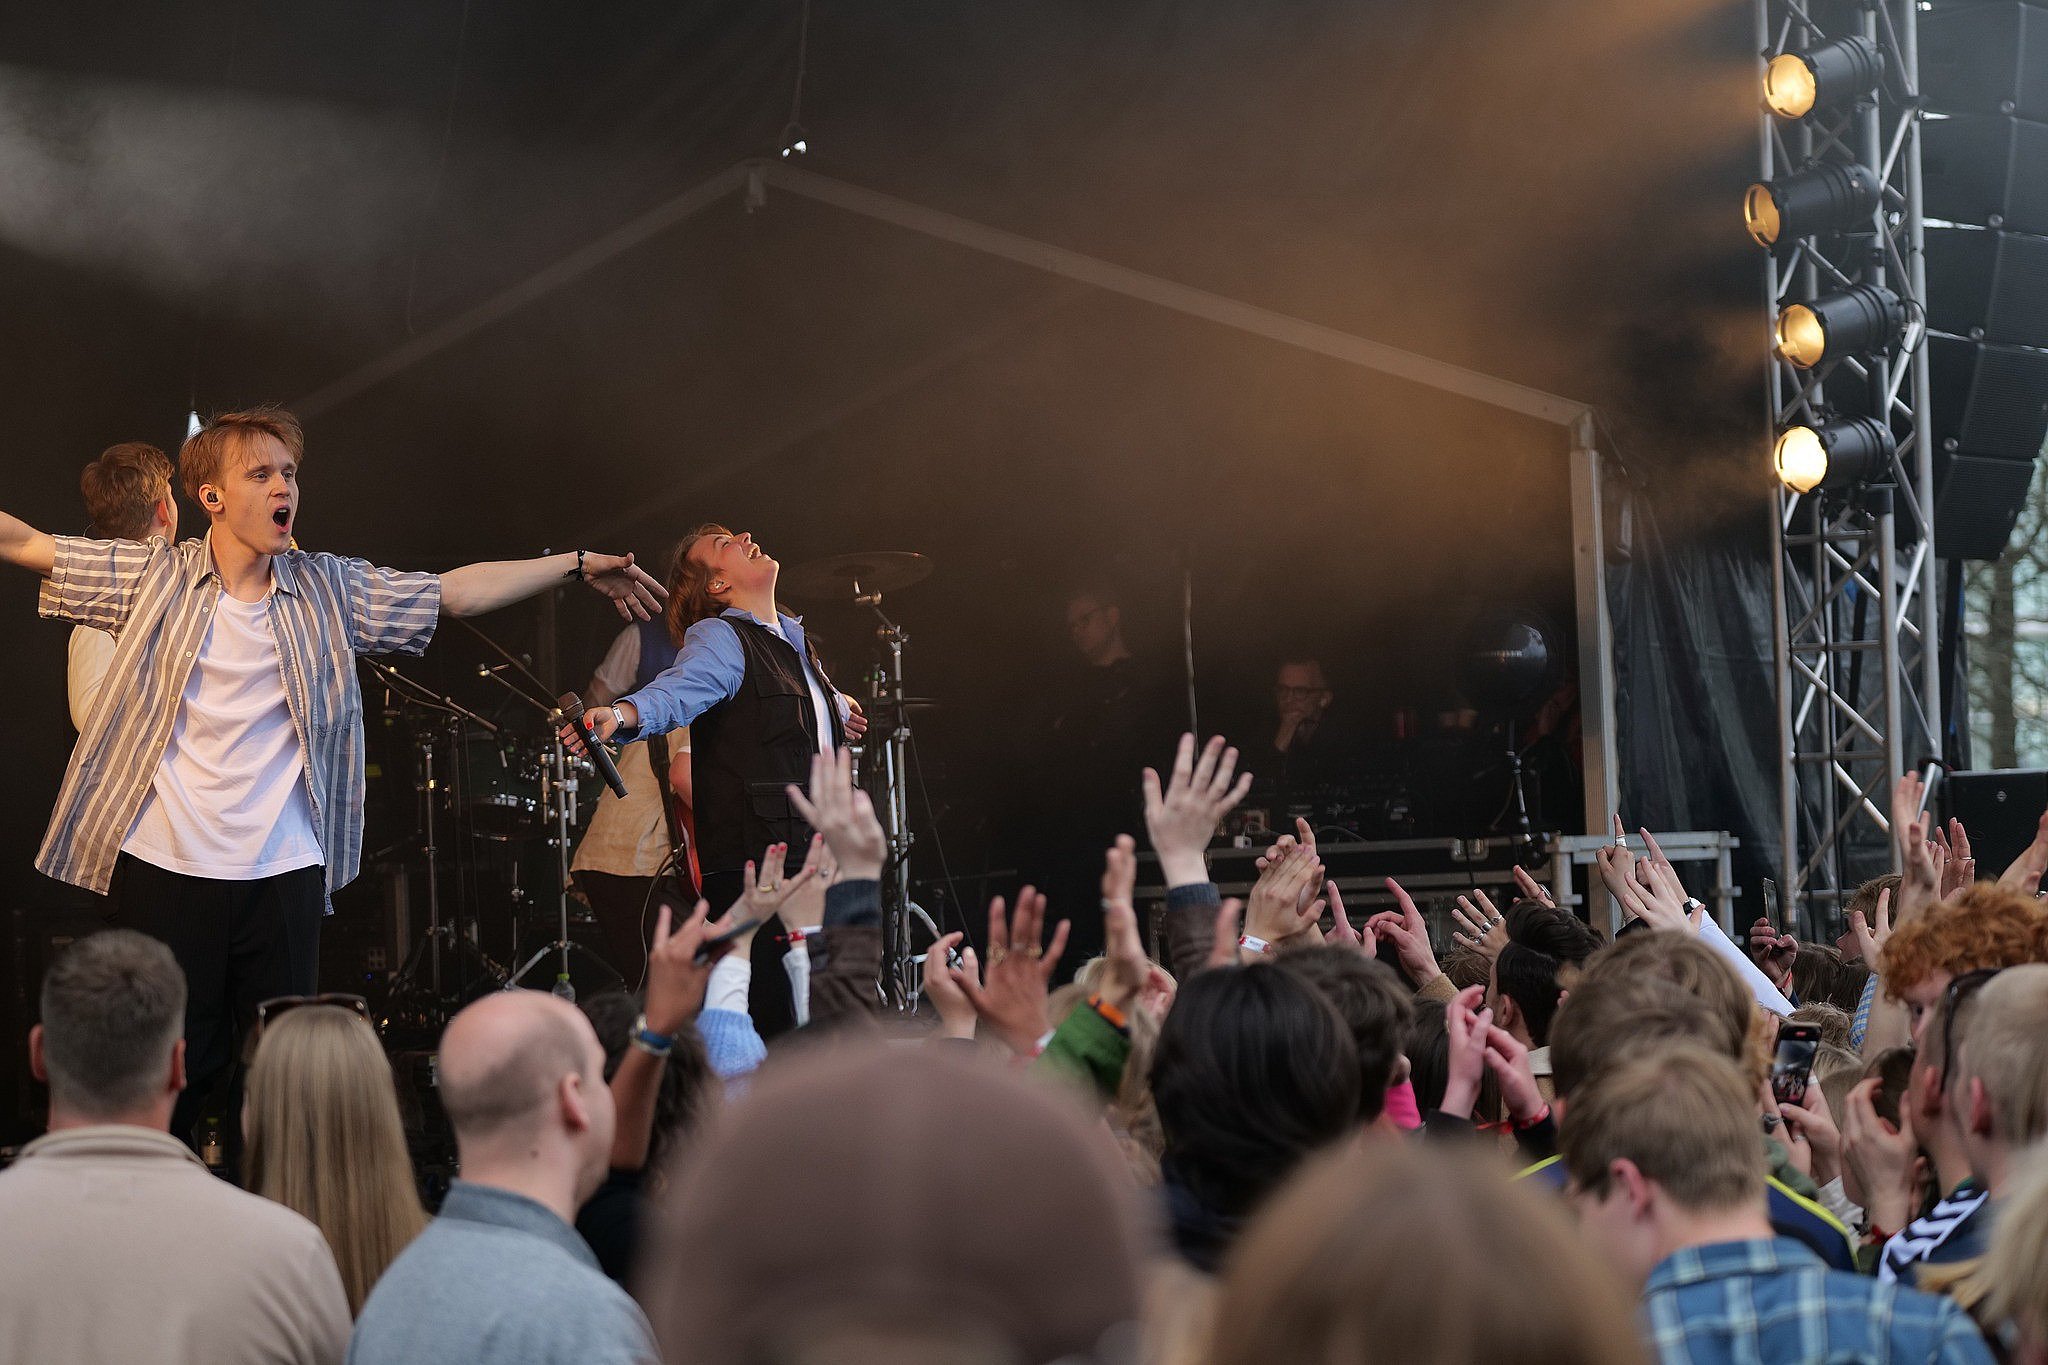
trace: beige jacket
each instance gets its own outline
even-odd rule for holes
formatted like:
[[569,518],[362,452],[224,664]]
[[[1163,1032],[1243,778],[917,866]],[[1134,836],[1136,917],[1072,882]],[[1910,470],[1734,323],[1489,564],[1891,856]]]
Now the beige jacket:
[[31,1142],[0,1182],[0,1361],[60,1365],[147,1361],[168,1365],[341,1362],[351,1325],[345,1295],[331,1254],[318,1228],[297,1213],[216,1179],[187,1148],[162,1131],[124,1124],[64,1129]]

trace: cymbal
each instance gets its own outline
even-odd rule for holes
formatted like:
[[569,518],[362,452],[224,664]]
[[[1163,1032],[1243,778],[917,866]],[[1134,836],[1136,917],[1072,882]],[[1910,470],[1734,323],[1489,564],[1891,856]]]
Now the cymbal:
[[811,561],[780,572],[777,591],[799,599],[852,601],[858,594],[894,592],[922,581],[934,571],[933,561],[917,553],[894,551],[845,554]]

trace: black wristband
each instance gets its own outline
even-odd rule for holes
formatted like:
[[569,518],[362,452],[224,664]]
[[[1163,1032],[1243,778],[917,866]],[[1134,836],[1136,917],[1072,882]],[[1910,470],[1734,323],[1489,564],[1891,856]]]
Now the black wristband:
[[576,553],[576,563],[573,576],[579,581],[587,581],[584,563],[586,551],[579,549]]

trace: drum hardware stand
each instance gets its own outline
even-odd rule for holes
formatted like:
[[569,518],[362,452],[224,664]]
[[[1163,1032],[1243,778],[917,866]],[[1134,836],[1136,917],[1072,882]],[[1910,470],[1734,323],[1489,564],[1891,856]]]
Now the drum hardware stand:
[[570,951],[583,949],[570,938],[570,826],[576,822],[579,785],[575,764],[561,739],[558,727],[566,721],[558,706],[542,704],[502,676],[501,670],[479,665],[478,675],[496,680],[518,698],[547,716],[553,737],[542,782],[542,805],[547,814],[557,864],[558,938],[540,947],[512,975],[506,987],[517,987],[549,953],[560,953],[558,970],[551,991],[572,1004],[576,997],[570,974]]
[[887,663],[871,681],[877,710],[889,712],[890,727],[882,746],[883,799],[881,816],[889,851],[889,887],[891,895],[885,918],[884,962],[897,1000],[906,1003],[914,999],[921,983],[921,960],[909,953],[912,916],[923,919],[937,937],[935,925],[912,901],[909,853],[916,840],[909,827],[907,776],[908,747],[911,736],[905,688],[904,649],[909,640],[906,632],[882,611],[882,592],[865,590],[857,580],[853,584],[855,605],[867,607],[881,623],[875,634],[887,649]]
[[[435,818],[435,797],[439,789],[435,763],[435,740],[431,730],[413,738],[420,760],[420,774],[416,789],[424,798],[423,852],[426,858],[428,991],[437,1008],[445,1008],[441,960],[442,928],[440,916],[438,845]],[[499,727],[451,699],[405,676],[394,667],[372,658],[360,659],[384,684],[412,705],[439,712],[452,731],[471,723],[494,735]],[[417,949],[399,972],[397,980],[411,985],[410,974],[417,962]]]

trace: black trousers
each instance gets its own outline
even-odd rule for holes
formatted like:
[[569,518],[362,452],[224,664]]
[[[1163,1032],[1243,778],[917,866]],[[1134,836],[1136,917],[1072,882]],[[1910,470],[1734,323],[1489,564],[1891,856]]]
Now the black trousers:
[[220,1119],[232,1164],[239,1164],[242,1042],[253,1027],[257,1004],[278,996],[314,993],[318,974],[318,937],[325,904],[323,867],[315,866],[246,882],[200,878],[166,870],[123,853],[117,861],[110,890],[111,925],[138,931],[167,943],[186,974],[188,994],[185,1023],[187,1085],[173,1113],[173,1134],[196,1148],[195,1128],[223,1081],[228,1091],[215,1115]]
[[578,869],[571,877],[591,908],[598,927],[597,942],[591,945],[619,975],[629,992],[642,982],[659,905],[666,901],[675,917],[686,917],[696,897],[675,873],[665,873],[656,892],[655,879]]

